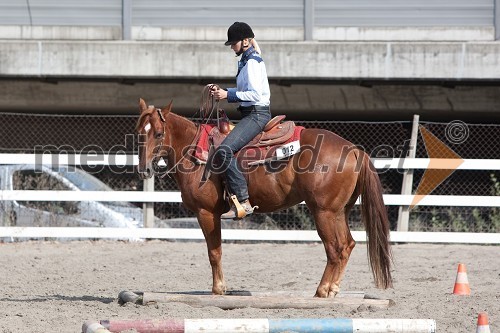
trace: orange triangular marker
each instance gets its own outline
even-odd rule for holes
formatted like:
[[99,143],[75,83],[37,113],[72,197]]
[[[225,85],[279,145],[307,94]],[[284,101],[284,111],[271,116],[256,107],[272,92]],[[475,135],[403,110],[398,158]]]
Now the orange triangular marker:
[[419,126],[420,132],[424,141],[425,148],[430,159],[429,164],[419,184],[410,207],[410,210],[427,195],[431,193],[436,188],[458,168],[464,161],[463,159],[429,131],[422,126]]

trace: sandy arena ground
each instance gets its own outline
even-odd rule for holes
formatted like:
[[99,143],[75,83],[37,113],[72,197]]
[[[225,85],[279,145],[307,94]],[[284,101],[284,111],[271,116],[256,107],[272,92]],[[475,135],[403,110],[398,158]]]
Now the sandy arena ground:
[[[352,254],[341,290],[363,291],[371,295],[394,300],[396,305],[386,310],[362,306],[357,308],[343,307],[326,309],[304,310],[289,309],[267,310],[249,308],[233,310],[223,310],[214,307],[194,308],[184,304],[159,304],[146,306],[129,304],[121,307],[117,302],[118,293],[123,290],[142,291],[187,291],[211,289],[211,272],[207,257],[205,243],[154,241],[138,243],[103,241],[78,241],[72,242],[29,242],[0,244],[0,291],[0,332],[80,332],[82,323],[88,319],[231,318],[422,318],[437,319],[438,332],[475,332],[478,312],[488,311],[491,332],[500,332],[500,246],[433,245],[409,244],[393,246],[395,261],[393,273],[395,280],[394,290],[379,290],[375,288],[367,261],[365,244],[358,244]],[[228,289],[258,291],[306,291],[313,295],[324,268],[325,255],[321,244],[224,244],[223,262]],[[452,295],[458,262],[466,263],[472,296]]]

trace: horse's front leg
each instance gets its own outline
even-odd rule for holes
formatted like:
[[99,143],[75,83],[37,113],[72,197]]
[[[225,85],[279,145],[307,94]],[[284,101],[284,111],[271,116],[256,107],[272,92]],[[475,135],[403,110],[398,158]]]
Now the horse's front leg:
[[212,270],[213,281],[212,294],[221,295],[225,293],[227,288],[224,278],[221,261],[222,257],[221,225],[220,220],[220,214],[215,214],[206,210],[200,210],[197,215],[198,221],[204,235],[206,241],[208,252],[209,260]]

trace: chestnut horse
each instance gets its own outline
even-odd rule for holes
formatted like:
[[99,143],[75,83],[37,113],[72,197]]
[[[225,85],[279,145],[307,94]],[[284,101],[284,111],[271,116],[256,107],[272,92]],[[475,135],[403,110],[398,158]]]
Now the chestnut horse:
[[[325,269],[315,294],[318,297],[333,297],[337,294],[350,255],[355,245],[348,224],[349,212],[361,194],[362,216],[368,239],[368,257],[376,285],[382,289],[393,286],[390,268],[392,260],[389,239],[389,226],[386,209],[383,200],[381,183],[368,155],[349,142],[330,131],[319,129],[303,129],[300,138],[301,151],[289,158],[285,166],[271,173],[265,165],[253,166],[247,175],[251,202],[259,207],[256,212],[265,213],[293,206],[304,201],[314,218],[317,231],[324,245],[327,259]],[[152,176],[158,160],[162,158],[173,171],[173,176],[181,190],[183,204],[195,213],[207,244],[209,261],[212,269],[213,285],[212,294],[225,294],[226,288],[221,262],[222,250],[220,217],[227,205],[223,195],[224,190],[221,174],[212,173],[206,182],[201,182],[205,166],[194,161],[186,150],[195,144],[199,134],[199,126],[191,121],[171,112],[172,103],[161,110],[148,105],[140,98],[140,116],[136,129],[142,140],[139,149],[139,164],[137,170],[142,179]]]

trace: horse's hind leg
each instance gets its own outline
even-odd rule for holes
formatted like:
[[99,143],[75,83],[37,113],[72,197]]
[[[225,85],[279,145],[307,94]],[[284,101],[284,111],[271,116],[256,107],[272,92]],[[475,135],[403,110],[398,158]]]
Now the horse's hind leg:
[[[350,207],[346,207],[344,215],[344,222],[346,226],[347,234],[347,246],[344,252],[341,257],[340,262],[340,273],[337,279],[333,278],[330,288],[329,296],[335,296],[340,290],[340,284],[344,276],[344,275],[350,255],[356,244],[352,236],[349,228],[348,219],[352,206]],[[342,221],[338,221],[339,223]]]
[[354,246],[354,242],[350,233],[346,220],[344,211],[336,212],[321,210],[314,213],[318,233],[323,242],[326,251],[327,261],[325,269],[321,280],[316,292],[315,297],[324,297],[335,296],[339,290],[339,286],[351,252]]
[[223,273],[221,260],[222,258],[222,246],[221,235],[220,214],[215,214],[205,210],[200,210],[197,215],[198,221],[204,235],[206,241],[208,252],[209,260],[212,270],[213,281],[212,294],[221,295],[226,292],[226,286]]

